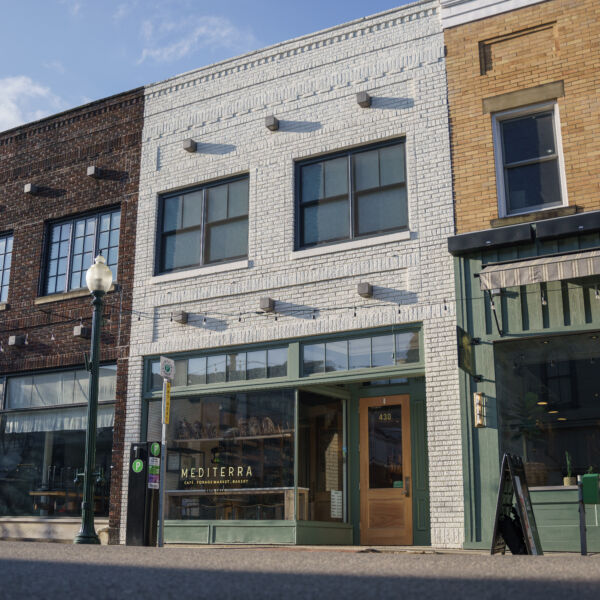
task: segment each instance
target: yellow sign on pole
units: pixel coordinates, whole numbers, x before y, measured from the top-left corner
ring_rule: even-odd
[[[164,408],[163,423],[165,424],[169,424],[170,418],[170,402],[171,398],[170,394],[171,390],[171,383],[167,380],[165,388],[165,395]]]

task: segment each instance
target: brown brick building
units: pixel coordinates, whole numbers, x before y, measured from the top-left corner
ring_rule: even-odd
[[[600,358],[600,77],[600,3],[596,0],[441,0],[446,49],[452,161],[457,235],[449,238],[448,248],[455,258],[461,389],[466,548],[489,548],[492,541],[500,462],[505,452],[522,458],[543,551],[579,551],[576,477],[600,470],[600,407],[596,373]],[[590,509],[588,524],[588,548],[600,549],[599,532]]]
[[[0,383],[2,391],[0,438],[0,537],[71,539],[78,529],[79,510],[78,486],[73,482],[77,471],[83,469],[87,373],[84,369],[84,352],[88,352],[92,309],[84,275],[93,255],[103,253],[115,274],[116,288],[107,294],[101,345],[101,376],[97,463],[103,470],[105,482],[97,486],[95,511],[100,517],[96,528],[105,528],[109,520],[111,536],[118,528],[120,517],[120,475],[122,468],[131,297],[143,110],[143,89],[134,89],[0,134]],[[78,337],[73,328],[83,326]]]

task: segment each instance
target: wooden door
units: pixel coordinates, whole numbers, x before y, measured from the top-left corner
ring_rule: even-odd
[[[360,502],[361,506],[360,539],[362,545],[413,545],[411,453],[410,428],[410,404],[408,395],[391,396],[360,399]]]

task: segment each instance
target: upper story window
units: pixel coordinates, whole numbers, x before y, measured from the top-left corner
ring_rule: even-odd
[[[157,272],[161,273],[208,264],[243,258],[247,256],[248,240],[248,176],[224,182],[219,182],[170,195],[161,196],[160,203],[158,263]]]
[[[408,227],[405,157],[405,144],[403,140],[349,151],[322,158],[299,162],[296,173],[298,185],[298,230],[296,247],[301,248],[404,230]]]
[[[11,235],[0,236],[0,302],[7,302],[12,257],[13,236]]]
[[[509,110],[493,116],[500,217],[560,206],[566,203],[565,181],[557,106],[552,104],[523,109]]]
[[[61,293],[85,287],[85,275],[87,270],[93,263],[94,257],[100,254],[106,258],[107,263],[113,274],[113,280],[117,279],[118,252],[120,224],[120,209],[80,217],[50,225],[49,242],[45,274],[45,294]]]

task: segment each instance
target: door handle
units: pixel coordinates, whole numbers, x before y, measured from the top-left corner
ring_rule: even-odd
[[[405,497],[409,497],[410,495],[410,477],[405,477],[404,484],[404,493]]]

